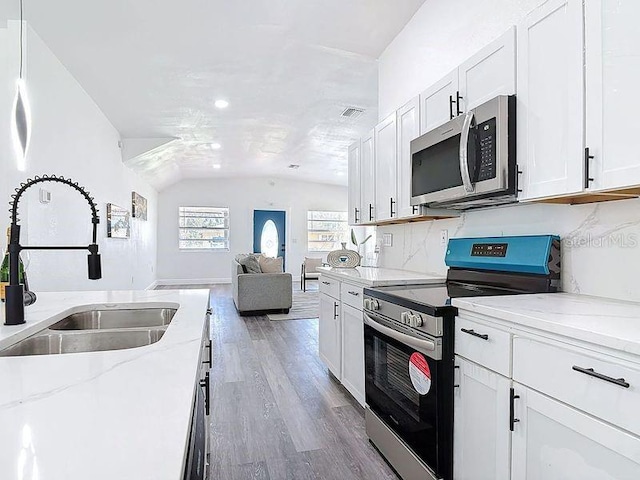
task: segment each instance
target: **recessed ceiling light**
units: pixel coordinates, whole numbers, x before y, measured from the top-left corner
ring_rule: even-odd
[[[222,147],[220,143],[211,143],[210,146],[213,150],[218,150]]]
[[[221,167],[221,165],[219,164],[214,164],[213,167],[215,169],[220,169]]]
[[[214,104],[216,108],[223,109],[227,108],[229,106],[229,102],[225,100],[221,99],[217,99]]]

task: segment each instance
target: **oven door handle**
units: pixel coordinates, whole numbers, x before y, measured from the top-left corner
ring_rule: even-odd
[[[417,338],[407,335],[385,326],[377,322],[367,314],[363,314],[364,323],[365,323],[379,332],[404,344],[424,352],[432,352],[436,351],[436,346],[435,342]]]
[[[474,187],[470,177],[468,162],[468,141],[472,124],[474,119],[474,115],[473,111],[470,111],[466,114],[461,132],[461,136],[459,152],[459,166],[464,188],[467,193],[471,193],[474,191]]]

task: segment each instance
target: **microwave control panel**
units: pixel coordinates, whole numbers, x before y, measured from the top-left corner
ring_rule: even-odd
[[[478,157],[476,177],[478,181],[488,180],[496,177],[496,145],[497,141],[496,134],[496,117],[476,125],[477,148],[476,153]]]

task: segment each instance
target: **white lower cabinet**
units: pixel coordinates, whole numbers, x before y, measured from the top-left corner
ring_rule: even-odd
[[[454,401],[454,480],[508,480],[510,476],[510,438],[509,421],[510,379],[456,356],[456,371]]]
[[[320,293],[319,332],[319,354],[321,359],[327,366],[333,375],[339,380],[341,379],[341,359],[342,351],[341,332],[340,301],[334,298],[325,293]]]
[[[362,308],[363,287],[349,282],[344,282],[332,277],[321,275],[320,282],[319,343],[319,356],[331,372],[343,385],[356,400],[363,406],[365,402],[364,326]]]
[[[515,392],[519,397],[515,401],[515,417],[519,420],[516,424],[512,438],[513,458],[512,480],[636,480],[640,478],[640,438],[635,436],[579,411],[567,405],[521,385],[514,384]],[[633,415],[637,412],[628,412]]]
[[[342,375],[341,380],[343,385],[361,405],[364,405],[365,399],[365,376],[364,343],[364,327],[362,311],[343,302],[342,307]]]

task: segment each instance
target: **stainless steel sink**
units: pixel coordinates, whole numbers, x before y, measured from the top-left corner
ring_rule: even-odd
[[[25,339],[1,351],[0,357],[61,354],[83,352],[115,350],[128,349],[153,344],[161,339],[167,327],[157,327],[155,328],[147,328],[95,331],[70,331],[62,333],[50,330],[46,330]]]
[[[165,326],[169,324],[176,313],[176,309],[170,308],[145,308],[141,309],[112,309],[92,310],[76,313],[69,316],[49,327],[52,330],[94,330],[147,327]]]

